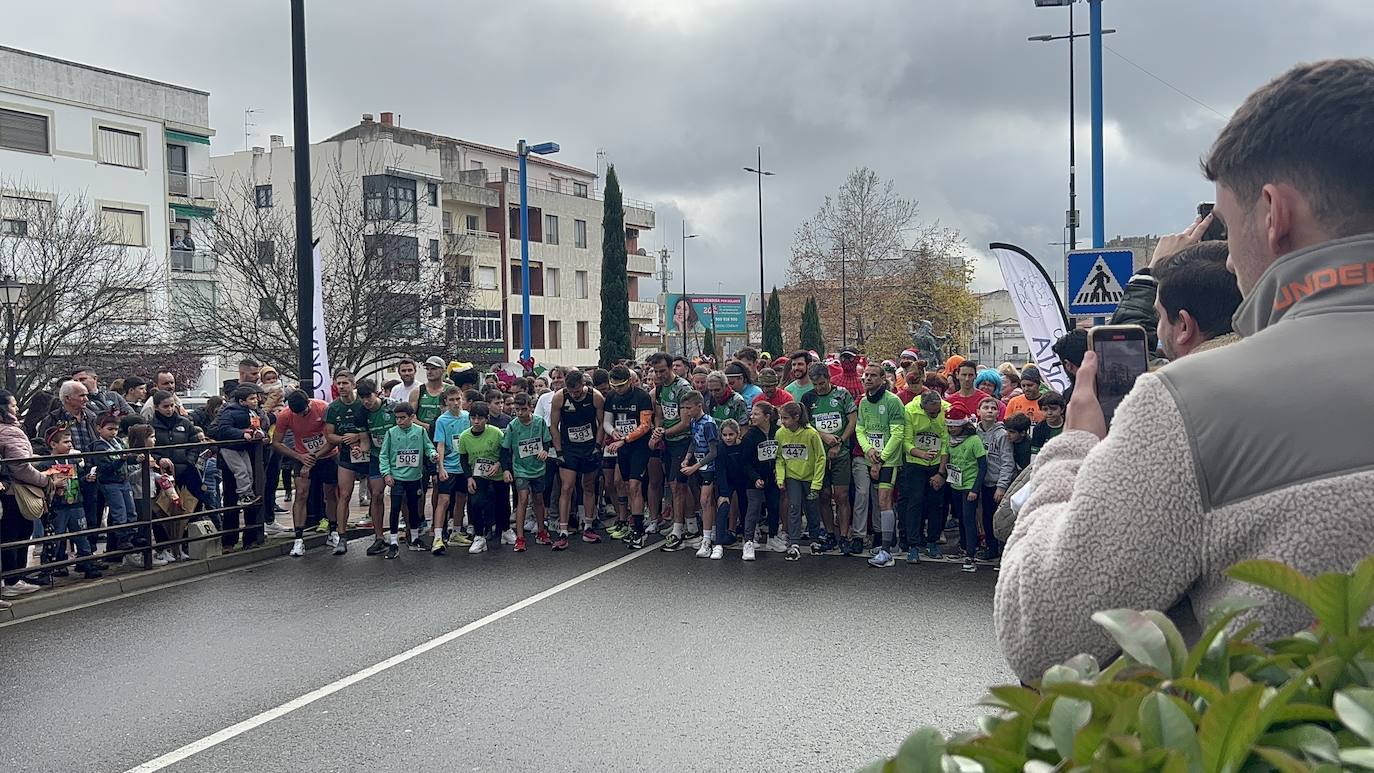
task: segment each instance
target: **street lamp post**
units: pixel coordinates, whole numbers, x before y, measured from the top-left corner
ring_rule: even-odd
[[[757,159],[755,167],[744,167],[744,171],[755,174],[758,182],[758,207],[759,243],[760,319],[760,344],[763,340],[763,331],[765,326],[766,308],[764,269],[764,243],[762,197],[762,180],[764,176],[773,176],[774,172],[764,170],[761,160],[761,146],[757,146]]]
[[[522,346],[521,363],[527,370],[531,370],[531,324],[530,301],[529,252],[529,235],[527,193],[527,158],[530,153],[545,155],[558,152],[560,148],[557,143],[547,142],[529,146],[523,138],[517,142],[520,206],[520,224],[522,279]]]
[[[1077,250],[1077,230],[1080,220],[1076,200],[1075,88],[1075,55],[1073,41],[1078,38],[1091,36],[1091,33],[1074,33],[1074,23],[1073,2],[1067,2],[1069,10],[1069,30],[1067,35],[1040,35],[1028,37],[1028,41],[1037,42],[1048,42],[1062,40],[1069,40],[1069,175],[1068,179],[1069,201],[1066,222],[1068,228],[1070,249]],[[1115,28],[1101,31],[1101,35],[1115,33]],[[1037,0],[1037,6],[1047,4]]]
[[[5,378],[5,387],[12,395],[16,390],[17,385],[16,374],[16,363],[15,340],[17,336],[16,311],[22,299],[24,288],[23,284],[17,282],[13,276],[6,276],[0,284],[0,302],[4,305],[6,313]]]
[[[682,245],[681,252],[682,274],[682,298],[687,299],[686,266],[686,243],[688,239],[698,238],[697,234],[687,234],[685,218],[682,223]],[[683,357],[688,357],[688,334],[686,320],[685,317],[681,326],[683,353]],[[691,304],[689,298],[687,303]],[[671,311],[675,312],[675,308]]]

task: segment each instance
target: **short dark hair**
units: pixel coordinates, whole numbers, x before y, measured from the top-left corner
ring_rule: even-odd
[[[342,377],[346,377],[351,381],[356,381],[354,373],[350,370],[345,368],[334,371],[332,378],[336,380]]]
[[[101,415],[97,418],[96,427],[115,426],[120,426],[120,418],[112,413],[106,413]]]
[[[565,375],[565,386],[569,388],[574,388],[584,383],[585,377],[581,370],[572,370]]]
[[[236,402],[242,402],[246,400],[250,397],[259,394],[259,390],[249,385],[243,385],[238,387],[231,393],[230,398]]]
[[[802,358],[809,365],[812,361],[812,357],[809,351],[795,351],[788,358],[789,362],[798,358]]]
[[[1228,244],[1222,241],[1205,241],[1188,247],[1169,257],[1154,272],[1157,282],[1157,298],[1170,323],[1178,324],[1180,311],[1186,310],[1197,322],[1200,330],[1208,339],[1232,332],[1232,318],[1242,299],[1236,278],[1226,267]]]
[[[516,392],[514,396],[514,404],[518,407],[523,407],[531,404],[532,400],[529,394],[525,392]]]
[[[1075,328],[1059,338],[1052,346],[1053,353],[1063,362],[1072,364],[1076,367],[1081,366],[1083,359],[1088,347],[1088,332],[1080,328]]]
[[[605,369],[598,367],[592,371],[591,380],[593,387],[599,387],[608,384],[610,380],[610,373]]]
[[[646,364],[651,367],[661,362],[666,365],[671,366],[673,359],[668,353],[661,351],[650,354],[646,360]]]
[[[370,378],[365,378],[356,382],[356,390],[359,397],[365,398],[376,393],[377,389],[376,382]]]
[[[1003,422],[1004,428],[1009,431],[1025,433],[1030,431],[1032,422],[1029,416],[1022,412],[1018,412],[1006,417]]]
[[[153,407],[155,408],[164,401],[170,399],[175,399],[175,395],[173,393],[161,390],[158,390],[153,392],[151,399]]]
[[[683,363],[685,367],[686,366],[691,365],[690,361],[687,357],[680,355],[676,355],[671,357],[670,364],[675,364],[679,362]]]
[[[821,379],[829,380],[831,376],[828,366],[823,363],[817,362],[809,365],[807,372],[808,378],[812,380]]]
[[[469,406],[468,412],[471,417],[489,418],[490,414],[490,409],[488,403],[483,401],[478,401]]]
[[[1247,209],[1257,199],[1263,184],[1286,181],[1304,193],[1316,218],[1332,228],[1336,237],[1368,232],[1374,224],[1374,188],[1369,185],[1374,170],[1374,59],[1331,59],[1297,65],[1249,95],[1222,130],[1202,164],[1203,176],[1230,189]]]
[[[629,368],[622,364],[614,366],[610,371],[609,376],[610,380],[618,382],[622,382],[628,380],[631,374]]]
[[[240,360],[238,364],[239,367],[254,367],[261,368],[262,366],[260,362],[254,357],[249,356]]]
[[[408,402],[402,402],[395,405],[392,412],[397,415],[414,415],[414,408]]]
[[[746,346],[741,348],[735,353],[734,357],[739,360],[744,360],[757,361],[760,355],[759,351],[750,346]]]
[[[147,386],[148,384],[147,380],[137,376],[131,376],[123,379],[123,382],[121,391],[126,394],[131,391],[141,386]]]
[[[1041,396],[1038,402],[1041,409],[1054,406],[1058,406],[1062,409],[1067,409],[1067,403],[1062,394],[1056,391],[1051,391]]]
[[[463,399],[470,404],[482,401],[482,394],[478,391],[474,389],[468,389],[463,392]]]
[[[693,389],[685,391],[679,400],[680,404],[704,404],[704,398],[701,392]]]

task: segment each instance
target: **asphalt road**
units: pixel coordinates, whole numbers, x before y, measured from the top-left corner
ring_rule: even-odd
[[[178,771],[675,770],[847,770],[894,750],[910,730],[925,723],[953,731],[971,728],[985,687],[1012,679],[993,642],[990,609],[996,573],[962,574],[953,563],[874,570],[859,559],[805,556],[796,564],[770,553],[747,565],[732,551],[721,561],[698,560],[691,551],[630,553],[617,544],[576,545],[566,553],[500,551],[480,556],[407,553],[393,561],[364,557],[360,540],[343,559],[317,551],[139,596],[0,628],[0,768],[19,771],[124,771],[183,749],[145,769]],[[404,662],[361,673],[404,652]],[[407,652],[438,637],[446,640],[418,654]]]

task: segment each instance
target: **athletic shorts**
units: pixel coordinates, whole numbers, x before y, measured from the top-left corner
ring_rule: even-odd
[[[827,460],[826,485],[833,487],[848,487],[852,482],[852,458],[846,451],[842,450],[837,458]]]
[[[621,478],[626,481],[634,480],[644,482],[647,477],[647,471],[650,454],[647,443],[622,446],[616,459],[617,465]]]
[[[617,468],[617,455],[607,455],[603,454],[601,459],[602,463],[602,470],[611,471]]]
[[[375,456],[370,459],[367,470],[367,478],[370,480],[378,480],[385,477],[382,473],[380,467],[380,461],[379,457]]]
[[[342,452],[338,459],[337,464],[339,468],[354,473],[355,480],[367,478],[369,470],[369,463],[354,463],[349,459],[344,457]]]
[[[683,483],[688,481],[688,477],[681,473],[681,467],[691,446],[691,442],[687,440],[676,442],[667,442],[661,452],[665,473],[665,478],[671,481]]]
[[[517,491],[528,491],[533,494],[542,494],[546,488],[545,479],[543,476],[535,478],[514,477],[514,486]]]
[[[897,474],[897,468],[894,466],[882,466],[879,471],[879,476],[877,485],[880,490],[884,489],[889,490],[893,490]]]
[[[686,479],[688,483],[701,487],[714,485],[716,480],[716,471],[702,471],[700,470],[695,473]]]
[[[561,458],[559,465],[560,469],[568,469],[580,474],[597,474],[602,468],[598,455],[585,453],[569,454]]]
[[[301,475],[313,482],[317,482],[323,485],[337,485],[337,460],[333,457],[316,460],[308,474],[302,471]]]
[[[469,476],[463,473],[457,473],[449,472],[447,480],[441,480],[436,476],[436,481],[438,493],[442,495],[467,494],[468,490],[467,484]]]

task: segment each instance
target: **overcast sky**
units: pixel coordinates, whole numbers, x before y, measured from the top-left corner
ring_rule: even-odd
[[[519,137],[562,144],[559,160],[594,170],[598,148],[617,166],[627,196],[656,202],[658,227],[640,242],[653,250],[667,243],[676,259],[683,217],[700,237],[689,244],[689,290],[743,292],[758,289],[756,180],[742,170],[762,144],[765,167],[776,172],[764,189],[767,282],[783,285],[794,232],[856,165],[869,165],[921,204],[922,219],[960,229],[975,256],[992,240],[1020,243],[1058,273],[1067,173],[1067,43],[1027,43],[1027,35],[1067,32],[1067,9],[1034,7],[1033,0],[526,0],[502,4],[485,0],[316,0],[307,4],[311,137],[317,140],[357,122],[362,113],[391,110],[411,127],[509,147]],[[1369,0],[1103,0],[1105,26],[1117,28],[1105,51],[1106,236],[1167,232],[1185,227],[1196,202],[1214,198],[1196,163],[1245,94],[1297,61],[1367,54],[1374,35],[1374,3]],[[288,0],[69,2],[7,6],[0,43],[209,91],[216,153],[243,148],[244,109],[257,109],[251,143],[265,145],[268,134],[292,135]],[[1078,44],[1078,183],[1082,246],[1090,245],[1089,61],[1086,39]],[[1000,285],[997,268],[985,259],[976,272],[978,290]],[[1122,55],[1198,101],[1194,102],[1123,60]],[[1076,11],[1079,32],[1088,29],[1086,4]]]

